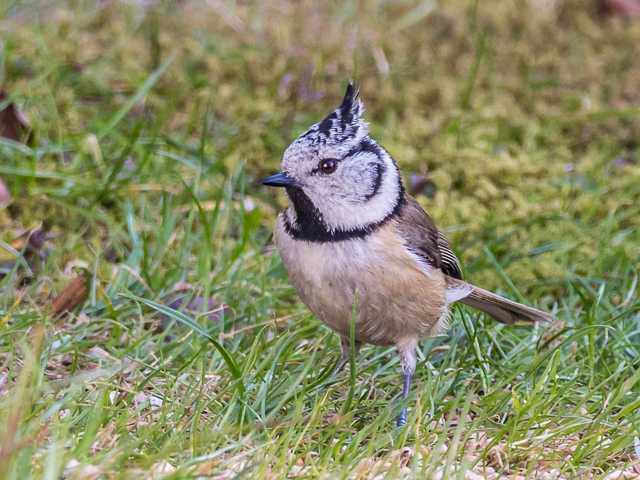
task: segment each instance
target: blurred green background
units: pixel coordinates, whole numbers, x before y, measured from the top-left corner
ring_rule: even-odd
[[[514,420],[554,417],[554,435],[579,442],[572,452],[542,449],[561,471],[607,472],[640,456],[636,429],[620,429],[621,415],[636,426],[638,349],[637,272],[640,259],[640,26],[632,1],[520,0],[227,1],[14,0],[0,3],[0,109],[0,186],[0,433],[0,462],[12,478],[106,475],[125,478],[142,474],[188,476],[208,453],[222,449],[264,460],[245,476],[290,475],[296,461],[320,454],[313,477],[346,478],[368,458],[379,458],[417,440],[433,448],[431,423],[416,427],[417,436],[390,440],[387,401],[399,392],[393,352],[365,348],[358,384],[364,400],[375,377],[381,402],[363,400],[353,412],[363,422],[354,438],[320,420],[307,426],[301,419],[338,349],[338,342],[297,300],[271,243],[272,222],[286,204],[284,196],[260,186],[261,178],[276,171],[287,144],[338,106],[350,78],[359,86],[372,136],[399,162],[409,189],[449,238],[469,281],[558,314],[559,321],[543,332],[505,329],[461,310],[454,315],[452,336],[426,346],[417,375],[436,392],[423,406],[437,422],[467,390],[482,393],[474,426],[495,436],[473,465],[490,464],[503,475],[545,470],[525,454],[507,455],[507,466],[490,463],[488,452],[509,437],[507,451],[528,435],[510,423],[519,395],[529,396],[540,411],[519,410]],[[191,317],[232,356],[231,362],[202,337],[166,325],[179,317],[156,314],[162,304],[183,310],[179,295],[188,297]],[[51,302],[80,271],[87,271],[87,290],[62,318]],[[551,364],[558,371],[557,383],[541,398],[535,378]],[[163,417],[131,428],[126,423],[148,411],[152,397]],[[422,479],[432,462],[418,468],[415,455],[409,474]],[[348,383],[332,386],[338,409]],[[310,363],[310,350],[326,348],[323,360]],[[168,426],[168,413],[181,418],[184,430]],[[627,388],[613,404],[606,396],[621,385]],[[229,472],[227,453],[212,471]],[[291,422],[286,437],[276,433],[282,422]],[[95,447],[110,427],[110,443]],[[434,344],[441,350],[423,364]],[[475,324],[490,333],[476,337]],[[604,445],[610,433],[621,440]]]
[[[3,89],[31,121],[38,147],[63,148],[65,153],[39,155],[33,165],[42,170],[83,169],[88,182],[102,179],[140,121],[140,137],[171,153],[199,152],[208,173],[230,172],[245,161],[251,189],[260,193],[259,178],[275,170],[287,144],[337,105],[348,81],[353,78],[360,87],[372,135],[398,160],[406,175],[417,174],[415,194],[456,245],[490,225],[501,235],[510,233],[515,221],[522,229],[502,244],[522,254],[507,271],[517,281],[566,277],[567,271],[599,277],[611,271],[611,262],[593,262],[599,250],[606,249],[613,263],[619,248],[637,260],[638,176],[640,73],[639,22],[599,16],[594,2],[528,1],[505,2],[431,1],[329,2],[14,2],[3,7]],[[51,230],[62,227],[52,208],[38,203],[36,190],[5,177],[24,223],[44,221]],[[149,179],[151,164],[175,161],[152,154],[136,174]],[[479,242],[458,251],[466,263],[477,258],[483,248]],[[25,168],[25,160],[5,148],[3,165]],[[538,255],[531,253],[552,244],[554,253]],[[607,217],[606,228],[592,228]]]

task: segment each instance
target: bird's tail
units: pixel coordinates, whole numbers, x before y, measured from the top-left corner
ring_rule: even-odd
[[[510,300],[488,291],[472,285],[468,284],[471,288],[470,293],[463,298],[458,299],[458,301],[487,314],[496,320],[504,324],[511,325],[515,324],[519,321],[530,323],[550,321],[555,320],[555,316]]]

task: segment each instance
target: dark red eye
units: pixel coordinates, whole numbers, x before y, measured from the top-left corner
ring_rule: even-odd
[[[328,174],[332,173],[336,170],[337,164],[337,162],[333,160],[323,160],[320,164],[320,168],[323,173]]]

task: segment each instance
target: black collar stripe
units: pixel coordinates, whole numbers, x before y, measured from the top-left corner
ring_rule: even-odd
[[[306,194],[298,187],[287,187],[287,193],[295,210],[296,218],[294,224],[285,215],[285,229],[288,234],[295,239],[314,243],[332,243],[354,239],[363,239],[375,232],[391,220],[399,216],[407,202],[404,188],[400,178],[399,183],[399,192],[395,207],[386,217],[379,221],[361,228],[345,230],[341,229],[333,230],[327,227],[320,213]]]

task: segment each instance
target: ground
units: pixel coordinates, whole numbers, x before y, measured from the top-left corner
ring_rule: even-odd
[[[17,1],[0,5],[0,74],[3,135],[21,111],[31,128],[0,142],[0,471],[10,479],[230,478],[632,478],[640,476],[640,300],[637,286],[640,245],[640,20],[608,16],[591,1],[495,0],[330,2],[302,1]],[[355,373],[328,377],[339,357],[339,339],[301,304],[290,285],[271,239],[275,216],[285,205],[283,194],[260,187],[262,177],[275,172],[287,143],[337,106],[350,78],[359,85],[371,133],[398,161],[410,190],[448,236],[469,281],[557,315],[557,322],[533,327],[505,327],[463,306],[452,311],[450,334],[422,343],[411,399],[402,404],[398,359],[393,350],[366,346],[355,361]],[[409,405],[409,428],[396,429],[394,420],[404,405]]]

